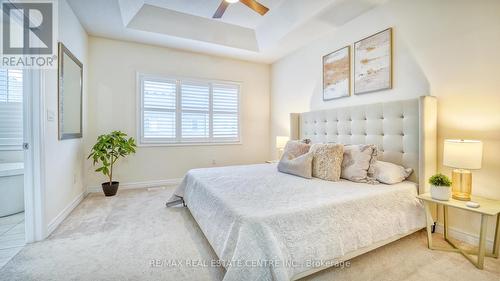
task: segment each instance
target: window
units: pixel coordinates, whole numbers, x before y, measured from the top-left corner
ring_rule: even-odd
[[[155,77],[146,75],[139,75],[140,99],[140,124],[139,135],[141,144],[165,144],[188,143],[236,143],[240,142],[239,113],[239,84],[227,82],[204,81],[188,79],[176,79]]]
[[[21,149],[23,138],[23,70],[5,69],[0,69],[0,149],[8,149],[12,148],[17,149]]]

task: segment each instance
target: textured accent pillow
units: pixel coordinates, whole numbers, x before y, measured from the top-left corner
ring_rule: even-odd
[[[312,166],[313,154],[311,153],[302,154],[300,157],[294,157],[291,153],[285,153],[278,164],[278,171],[285,173],[294,175],[309,179],[312,178]]]
[[[292,155],[292,158],[294,158],[304,154],[308,153],[310,149],[310,145],[301,141],[294,141],[292,140],[287,142],[286,146],[285,146],[283,154],[287,154],[287,153]]]
[[[343,159],[343,152],[344,146],[341,144],[313,144],[310,150],[313,154],[312,169],[312,176],[322,179],[332,181],[339,181],[340,179],[342,159]]]
[[[341,178],[343,178],[354,182],[369,183],[376,183],[376,180],[368,175],[368,171],[370,167],[370,165],[376,161],[377,149],[375,145],[367,144],[361,144],[359,145],[348,145],[344,147],[344,152],[343,156]]]
[[[382,183],[389,184],[394,184],[399,183],[403,181],[411,175],[414,169],[404,167],[393,163],[381,161],[375,161],[370,168],[370,174],[377,180]]]

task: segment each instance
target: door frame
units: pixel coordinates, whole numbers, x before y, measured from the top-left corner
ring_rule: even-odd
[[[46,236],[44,204],[45,203],[44,152],[44,128],[43,124],[44,118],[44,95],[43,91],[44,87],[44,74],[43,70],[32,69],[23,71],[23,86],[26,90],[23,91],[23,125],[24,138],[23,142],[24,154],[24,189],[25,211],[25,231],[26,243],[30,243],[43,240]]]

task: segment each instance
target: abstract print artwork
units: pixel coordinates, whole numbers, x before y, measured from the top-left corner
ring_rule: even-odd
[[[392,88],[392,29],[390,28],[354,43],[354,93],[359,94],[378,91]]]
[[[331,53],[323,57],[323,100],[329,100],[350,96],[350,47],[348,46]]]

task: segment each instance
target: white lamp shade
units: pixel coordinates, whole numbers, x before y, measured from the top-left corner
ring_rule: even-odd
[[[277,149],[281,149],[285,147],[287,142],[289,141],[289,137],[285,136],[277,136],[276,139],[276,147]]]
[[[481,141],[473,140],[444,140],[443,165],[450,167],[464,169],[480,169],[482,164],[482,155],[483,145]]]

